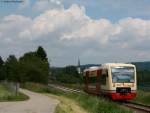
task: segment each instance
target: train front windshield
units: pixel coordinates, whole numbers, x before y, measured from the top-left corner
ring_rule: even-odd
[[[114,67],[112,68],[111,69],[112,77],[112,81],[115,83],[133,83],[134,81],[134,75],[135,71],[134,73],[134,67]]]

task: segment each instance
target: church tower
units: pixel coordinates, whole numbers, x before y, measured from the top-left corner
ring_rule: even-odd
[[[78,63],[77,70],[79,74],[81,74],[81,70],[80,63],[80,59],[78,57]]]

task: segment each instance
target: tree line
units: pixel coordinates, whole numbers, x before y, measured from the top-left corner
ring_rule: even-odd
[[[36,51],[30,52],[25,53],[24,55],[17,59],[15,56],[16,55],[9,55],[9,57],[5,60],[7,61],[3,61],[2,57],[0,57],[0,81],[4,80],[17,83],[33,82],[38,83],[47,84],[49,80],[57,82],[68,83],[82,83],[82,75],[78,73],[77,68],[76,66],[67,66],[62,68],[58,68],[50,67],[48,60],[46,51],[42,48],[44,47],[39,46]]]
[[[49,80],[58,82],[74,84],[75,83],[83,83],[83,76],[77,72],[77,66],[68,66],[61,68],[50,67],[48,60],[46,51],[44,50],[42,46],[39,46],[36,51],[30,52],[25,53],[24,55],[17,59],[15,56],[16,55],[9,55],[5,62],[0,55],[0,81],[5,80],[13,82],[17,82],[21,83],[28,82],[33,82],[47,84]],[[138,84],[150,83],[149,81],[150,79],[150,70],[140,70],[138,67],[137,72],[137,78]],[[83,67],[85,66],[81,66],[82,71],[84,69]]]
[[[72,84],[79,84],[83,83],[83,75],[78,73],[77,68],[77,66],[70,65],[62,68],[51,68],[51,73],[50,80],[54,81],[55,82],[67,83]]]
[[[16,55],[9,55],[9,57],[5,60],[7,61],[3,61],[2,57],[0,57],[0,81],[5,80],[13,82],[19,82],[23,83],[28,81],[29,82],[36,82],[46,84],[48,83],[49,69],[50,71],[47,55],[44,49],[40,46],[39,46],[37,50],[33,52],[28,52],[26,53],[18,59],[14,56]]]
[[[137,81],[138,85],[145,85],[143,84],[147,85],[146,84],[150,85],[150,70],[137,70]]]

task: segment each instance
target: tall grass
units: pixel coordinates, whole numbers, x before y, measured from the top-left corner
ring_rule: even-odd
[[[69,94],[64,94],[66,95],[62,94],[65,96],[69,98],[73,99],[78,102],[80,106],[81,106],[89,112],[92,113],[131,113],[131,111],[127,110],[124,109],[120,107],[117,103],[111,102],[111,101],[101,97],[95,97],[90,95],[86,95],[80,94],[71,93]]]
[[[61,103],[61,104],[58,105],[55,110],[55,113],[73,113],[72,109],[69,107]]]
[[[150,92],[146,92],[141,90],[138,90],[136,98],[133,100],[134,102],[141,103],[148,105],[150,105]]]
[[[21,84],[21,88],[22,87],[26,89],[28,89],[32,91],[41,93],[50,92],[49,87],[45,85],[41,84],[35,83],[26,82],[28,83]]]
[[[2,85],[0,85],[0,102],[7,101],[18,101],[27,100],[29,97],[19,92],[18,95],[16,95],[9,90],[9,89]]]

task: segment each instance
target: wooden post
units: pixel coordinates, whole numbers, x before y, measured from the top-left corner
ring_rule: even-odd
[[[17,82],[15,82],[15,91],[16,97],[18,95],[20,84]]]

